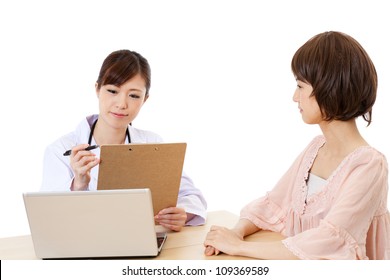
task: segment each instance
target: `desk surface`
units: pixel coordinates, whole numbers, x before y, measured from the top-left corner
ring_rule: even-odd
[[[185,227],[179,232],[170,232],[162,250],[158,256],[153,258],[147,258],[154,260],[172,260],[176,259],[187,260],[197,260],[246,259],[245,257],[231,256],[224,254],[209,257],[204,255],[204,248],[203,243],[206,235],[212,225],[217,225],[224,226],[229,228],[234,226],[238,220],[238,216],[226,211],[215,211],[208,213],[206,224],[202,226],[192,227]],[[4,260],[9,259],[22,259],[27,260],[36,259],[32,240],[30,235],[22,236],[4,238],[0,238],[0,259]],[[249,241],[264,240],[272,241],[275,240],[280,240],[284,237],[276,233],[265,231],[261,231],[245,238]]]

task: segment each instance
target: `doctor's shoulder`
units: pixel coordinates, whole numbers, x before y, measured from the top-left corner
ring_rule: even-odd
[[[137,143],[159,143],[163,142],[163,138],[158,134],[154,132],[148,130],[144,130],[136,128],[132,126],[130,126],[129,129],[132,141],[132,142]]]

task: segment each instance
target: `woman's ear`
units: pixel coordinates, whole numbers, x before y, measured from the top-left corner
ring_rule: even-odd
[[[147,94],[146,96],[145,94],[144,101],[143,103],[145,103],[149,97],[149,94]]]
[[[95,84],[95,89],[97,97],[99,98],[99,93],[100,91],[98,87],[99,86],[97,82]]]

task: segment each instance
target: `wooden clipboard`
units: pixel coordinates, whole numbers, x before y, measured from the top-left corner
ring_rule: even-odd
[[[100,160],[97,186],[97,190],[122,189],[147,188],[151,189],[153,203],[154,215],[164,208],[176,206],[182,173],[187,143],[150,143],[144,144],[132,143],[134,144],[110,145],[102,145],[100,152]]]

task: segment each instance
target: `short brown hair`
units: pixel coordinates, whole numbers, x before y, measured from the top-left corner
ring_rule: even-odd
[[[362,116],[369,126],[372,118],[372,108],[375,102],[378,82],[377,75],[374,65],[367,53],[363,48],[355,39],[348,35],[340,32],[329,31],[316,35],[299,48],[294,55],[291,63],[292,71],[298,80],[309,83],[313,88],[313,95],[316,99],[325,120],[340,120],[345,121]]]
[[[149,64],[147,60],[142,56],[138,53],[133,51],[127,50],[119,50],[113,52],[107,56],[102,65],[99,74],[97,81],[97,89],[104,85],[109,84],[120,86],[130,79],[139,74],[145,79],[146,95],[148,95],[151,83],[151,72]]]

